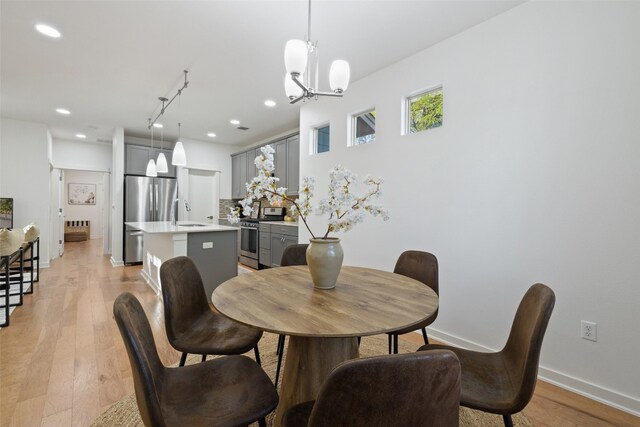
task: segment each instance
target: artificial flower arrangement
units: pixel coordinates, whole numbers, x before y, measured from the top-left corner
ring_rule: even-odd
[[[332,169],[329,174],[330,178],[328,198],[320,200],[318,207],[318,214],[329,214],[328,224],[325,234],[318,238],[310,228],[307,219],[312,210],[311,199],[314,194],[315,179],[308,177],[303,178],[299,196],[295,199],[287,195],[287,188],[277,186],[279,178],[272,176],[275,167],[273,159],[274,151],[270,144],[261,148],[261,154],[256,157],[255,164],[258,170],[258,174],[247,186],[247,197],[240,202],[243,212],[247,217],[252,213],[252,201],[266,197],[272,205],[278,205],[286,201],[292,204],[291,215],[299,217],[313,238],[328,239],[329,233],[350,230],[358,223],[362,222],[367,212],[373,216],[381,216],[384,221],[389,219],[389,213],[380,206],[372,204],[373,200],[379,198],[381,194],[382,178],[365,177],[363,183],[366,188],[362,196],[356,196],[353,191],[354,187],[358,185],[358,179],[356,175],[339,165]],[[231,212],[227,217],[230,222],[235,223],[239,222],[240,208],[230,208]]]

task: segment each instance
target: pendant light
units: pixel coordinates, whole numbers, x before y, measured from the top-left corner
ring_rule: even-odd
[[[157,172],[162,173],[168,173],[168,167],[166,157],[162,151],[163,147],[163,132],[164,126],[161,129],[161,150],[158,156],[157,161]],[[164,115],[165,103],[168,99],[163,97],[159,97],[162,103],[161,118],[161,122],[164,123]]]
[[[172,156],[172,165],[177,166],[186,166],[186,154],[183,145],[181,141],[181,122],[178,123],[179,133],[178,140],[175,144]],[[181,112],[181,89],[178,93],[179,99],[179,115]]]
[[[157,170],[155,162],[153,158],[150,158],[148,162],[146,170],[146,176],[151,177],[157,177]],[[149,122],[151,130],[151,145],[153,151],[153,126],[151,126],[151,119],[149,119]]]

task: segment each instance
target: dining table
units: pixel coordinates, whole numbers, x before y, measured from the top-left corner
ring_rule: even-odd
[[[328,290],[315,289],[307,266],[292,266],[267,269],[239,275],[224,282],[213,291],[211,301],[218,311],[232,320],[272,333],[289,336],[279,402],[276,414],[276,426],[280,425],[285,412],[294,405],[315,399],[324,381],[339,363],[359,357],[359,337],[387,333],[418,324],[433,314],[438,309],[438,296],[432,289],[421,282],[402,275],[370,268],[343,265],[335,287]]]

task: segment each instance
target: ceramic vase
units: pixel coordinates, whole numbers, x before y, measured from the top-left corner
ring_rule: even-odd
[[[315,289],[330,289],[334,288],[342,265],[344,255],[339,238],[312,239],[306,251],[306,259]]]

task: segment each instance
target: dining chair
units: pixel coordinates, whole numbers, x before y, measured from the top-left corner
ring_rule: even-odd
[[[306,251],[309,244],[294,244],[286,247],[283,252],[280,265],[281,267],[303,265],[307,265],[306,256]],[[285,342],[285,335],[279,335],[276,353],[278,357],[277,362],[275,381],[275,385],[277,388],[284,350]]]
[[[228,426],[247,425],[258,420],[260,426],[266,426],[265,416],[277,406],[278,396],[275,387],[267,375],[256,362],[245,356],[237,355],[221,358],[179,368],[168,368],[163,365],[159,357],[149,322],[139,301],[131,293],[124,293],[118,296],[114,304],[113,313],[124,342],[132,369],[136,400],[143,423],[146,427],[181,426]]]
[[[503,416],[505,426],[509,427],[513,425],[511,415],[521,411],[529,402],[535,389],[540,353],[543,339],[555,302],[555,294],[548,286],[539,283],[530,287],[519,304],[506,344],[501,351],[493,353],[479,352],[442,345],[423,345],[419,350],[447,349],[453,351],[459,358],[462,370],[462,380],[460,405]]]
[[[332,371],[322,386],[315,401],[305,402],[292,407],[284,414],[282,426],[287,427],[323,427],[327,426],[338,427],[435,426],[446,427],[459,425],[460,371],[460,363],[453,352],[444,350],[379,356],[352,360],[342,363]]]
[[[433,254],[427,252],[414,250],[409,250],[404,252],[399,256],[394,269],[394,273],[400,274],[414,279],[423,283],[429,287],[438,295],[439,291],[438,264],[437,259]],[[398,336],[404,334],[421,329],[425,344],[429,344],[426,327],[434,322],[438,314],[438,309],[424,321],[416,325],[389,333],[388,335],[389,347],[389,353],[398,353]]]
[[[209,304],[199,272],[193,261],[189,257],[181,256],[167,260],[161,265],[160,274],[162,292],[164,307],[165,327],[169,343],[177,350],[183,353],[178,366],[184,366],[188,354],[202,354],[202,361],[206,360],[207,355],[225,355],[242,354],[254,348],[256,362],[260,365],[260,357],[258,347],[258,342],[262,336],[262,331],[241,324],[229,319],[213,309]]]

